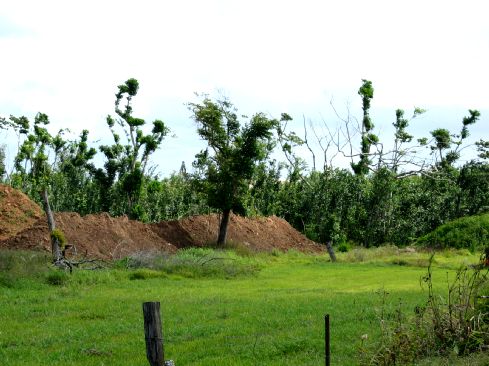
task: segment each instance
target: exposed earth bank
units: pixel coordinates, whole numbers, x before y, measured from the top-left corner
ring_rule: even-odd
[[[220,217],[216,214],[189,217],[178,221],[169,221],[152,224],[146,224],[123,217],[112,217],[105,213],[88,215],[83,217],[76,213],[62,212],[55,214],[56,224],[65,234],[68,243],[74,245],[77,254],[104,259],[118,259],[138,251],[158,251],[175,252],[178,248],[207,246],[216,241]],[[8,186],[0,185],[0,248],[50,250],[50,242],[46,220],[40,207],[22,193]],[[265,218],[248,218],[232,215],[228,231],[228,241],[257,251],[286,250],[293,249],[306,252],[322,252],[324,247],[308,239],[289,225],[285,220],[274,216]]]

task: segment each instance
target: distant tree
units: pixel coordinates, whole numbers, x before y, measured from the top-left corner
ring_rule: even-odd
[[[368,174],[371,161],[370,156],[370,150],[371,146],[379,141],[377,136],[371,132],[374,126],[369,113],[371,100],[374,94],[374,89],[371,81],[363,79],[363,85],[359,88],[358,93],[362,98],[362,108],[363,112],[361,138],[361,149],[360,160],[356,163],[351,164],[353,170],[355,174],[360,175]]]
[[[48,224],[51,240],[53,263],[61,267],[65,267],[63,251],[64,237],[62,233],[56,229],[56,224],[49,200],[49,193],[50,181],[52,174],[52,166],[56,161],[59,154],[65,146],[66,142],[62,139],[62,129],[58,134],[54,136],[50,134],[45,126],[49,124],[49,119],[47,115],[43,113],[38,113],[35,118],[32,128],[26,116],[19,119],[13,118],[12,121],[21,121],[22,125],[22,134],[26,134],[26,138],[20,147],[19,151],[15,159],[15,166],[18,173],[23,181],[29,181],[32,186],[37,189],[41,197]],[[49,153],[53,153],[51,163],[49,160]]]
[[[437,154],[437,167],[443,167],[452,166],[460,157],[460,153],[464,141],[469,135],[468,126],[476,123],[480,116],[480,112],[476,110],[469,110],[469,116],[464,117],[462,121],[462,128],[459,134],[451,134],[447,129],[441,128],[431,131],[431,134],[434,139],[434,143],[431,147],[432,151]],[[453,149],[452,146],[456,146]]]
[[[221,99],[214,102],[206,96],[201,103],[190,103],[189,107],[198,126],[198,134],[207,141],[208,147],[196,155],[196,160],[193,165],[202,176],[201,189],[207,194],[208,205],[221,211],[222,215],[217,242],[218,245],[225,245],[228,226],[231,211],[238,213],[244,213],[244,200],[249,189],[249,184],[258,162],[265,160],[274,146],[272,135],[272,131],[279,124],[277,120],[267,118],[263,113],[256,113],[245,126],[241,126],[236,109],[228,99]]]
[[[117,117],[108,116],[106,121],[114,140],[114,144],[100,146],[100,150],[106,157],[104,168],[100,168],[95,172],[95,176],[101,187],[101,191],[104,196],[102,208],[108,211],[110,202],[108,193],[116,180],[120,180],[122,191],[127,198],[129,215],[133,218],[138,218],[142,216],[141,208],[138,204],[141,192],[144,177],[150,156],[158,149],[170,130],[161,120],[154,120],[151,133],[145,135],[142,128],[146,123],[145,119],[133,117],[132,99],[138,94],[139,84],[136,79],[130,78],[123,84],[118,86],[115,103],[115,112]],[[126,137],[126,142],[122,144],[120,136],[116,131],[116,125],[118,125]],[[124,100],[124,106],[120,106]]]

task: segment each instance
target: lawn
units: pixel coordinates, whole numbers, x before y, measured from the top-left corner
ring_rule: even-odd
[[[142,312],[142,303],[146,301],[161,301],[166,358],[174,360],[177,366],[202,365],[324,365],[324,313],[331,316],[332,365],[357,365],[362,335],[367,335],[367,342],[373,342],[379,332],[379,316],[385,298],[385,314],[392,314],[400,306],[408,311],[426,302],[426,290],[420,286],[420,279],[426,272],[428,253],[399,253],[392,249],[340,254],[338,263],[331,263],[327,256],[312,256],[293,252],[286,254],[239,255],[227,252],[206,251],[182,255],[187,261],[175,261],[168,258],[153,270],[131,269],[127,262],[122,262],[110,269],[94,271],[75,271],[72,275],[60,276],[47,269],[41,257],[25,252],[26,261],[10,252],[0,252],[0,352],[0,363],[5,366],[36,365],[146,365]],[[447,280],[461,263],[474,263],[478,257],[465,252],[461,253],[446,252],[435,257],[434,283],[440,293],[446,288]],[[199,260],[188,261],[192,255]]]

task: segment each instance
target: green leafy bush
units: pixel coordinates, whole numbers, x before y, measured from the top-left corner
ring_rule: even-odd
[[[473,252],[479,248],[489,243],[489,213],[480,215],[465,217],[452,221],[440,226],[430,233],[418,239],[417,244],[422,246],[439,249],[444,248],[455,248],[457,249],[466,248]]]

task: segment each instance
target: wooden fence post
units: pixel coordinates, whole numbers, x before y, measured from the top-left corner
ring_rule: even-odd
[[[145,302],[143,304],[144,326],[147,358],[151,366],[164,366],[164,351],[163,346],[162,325],[160,315],[160,302]]]

